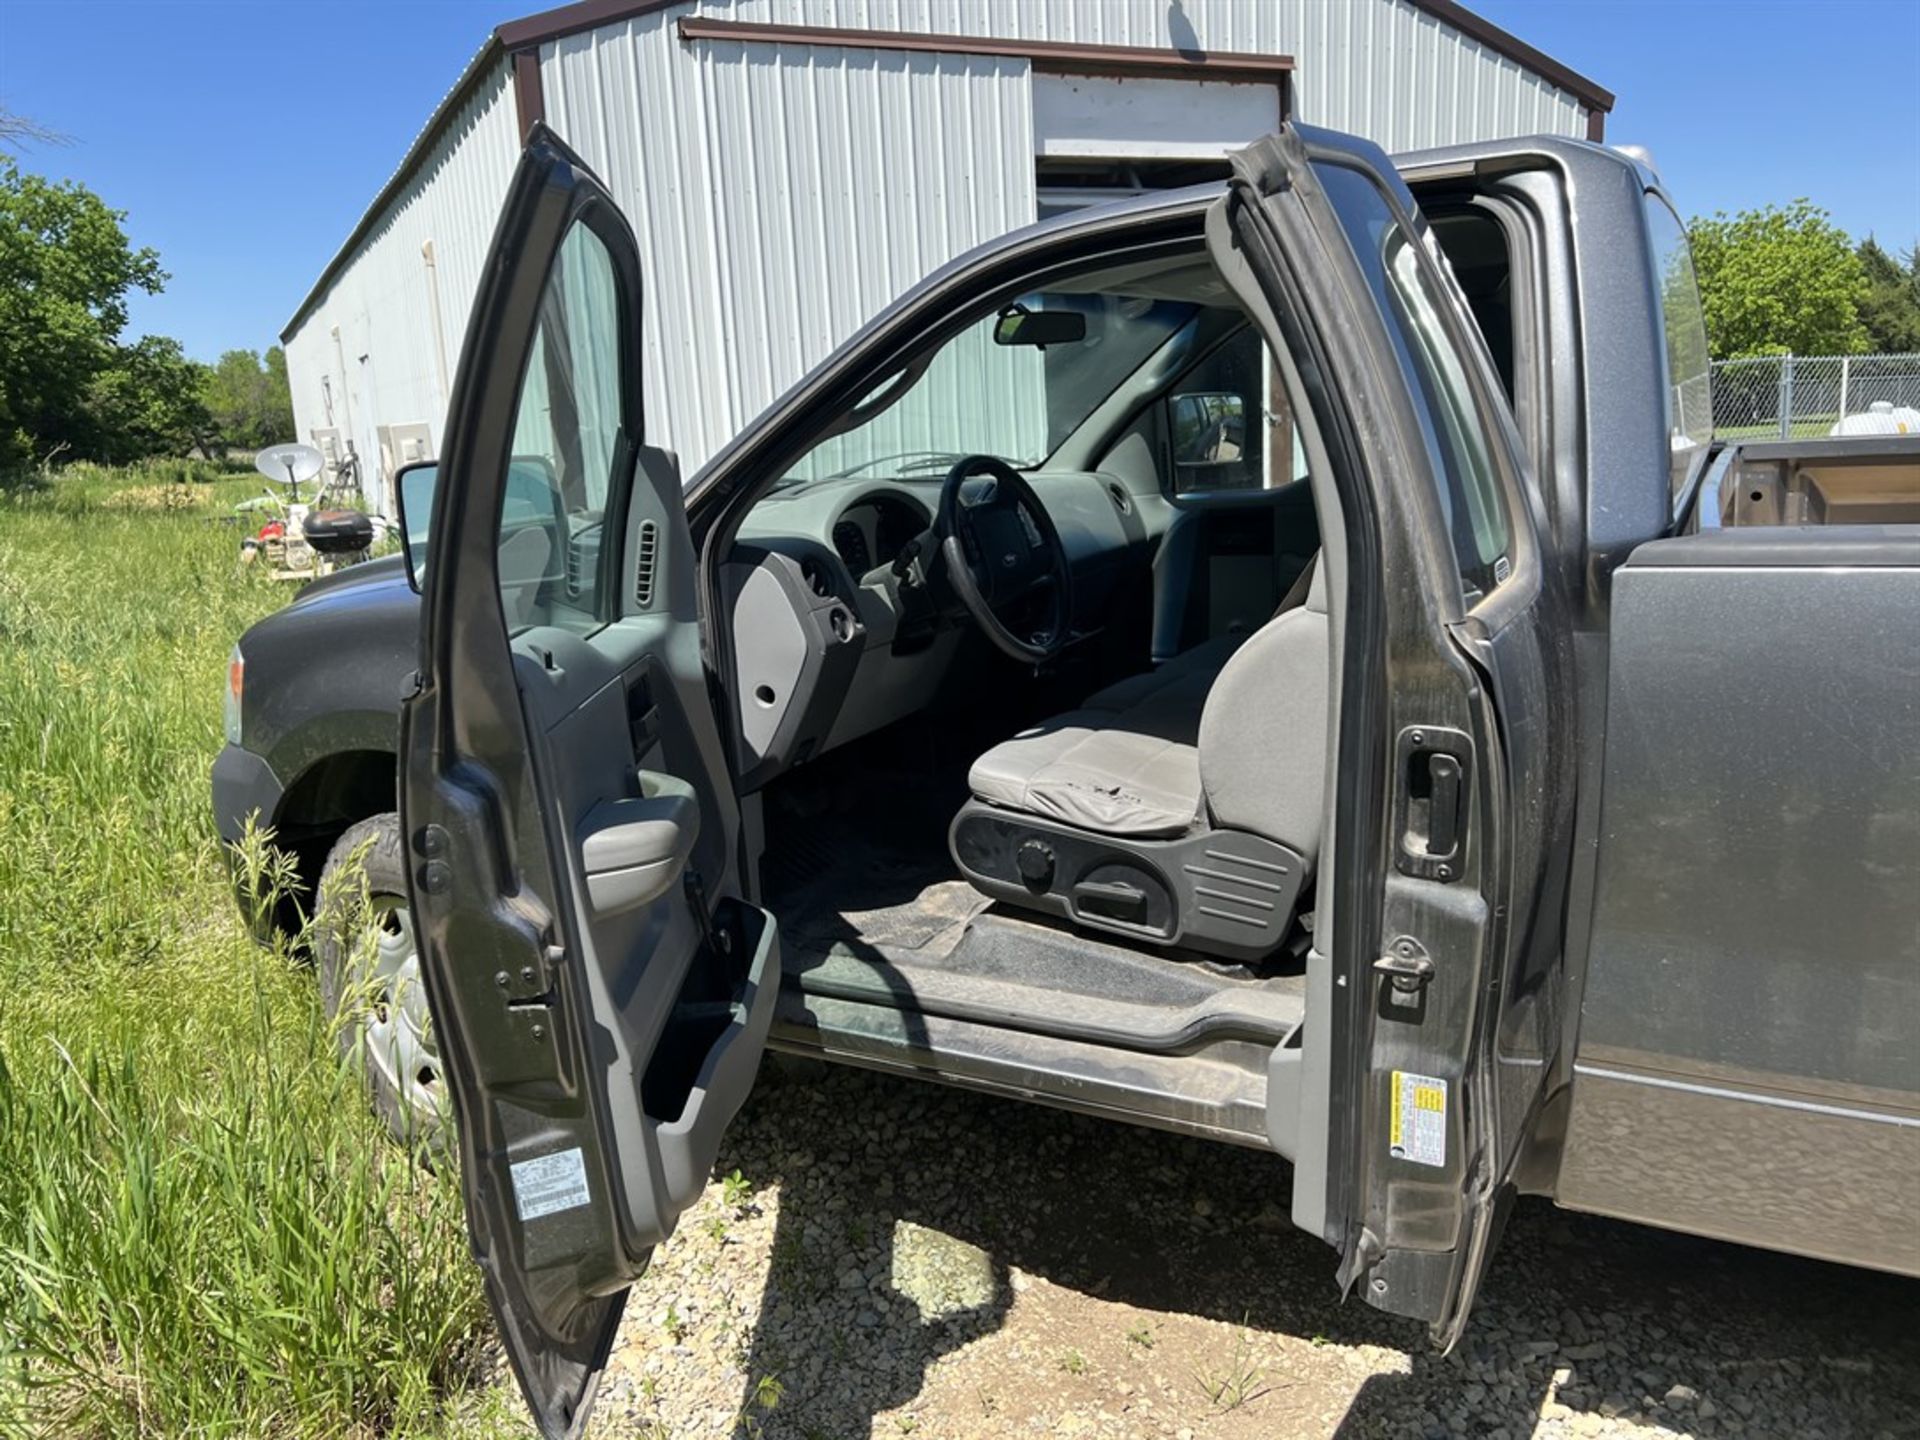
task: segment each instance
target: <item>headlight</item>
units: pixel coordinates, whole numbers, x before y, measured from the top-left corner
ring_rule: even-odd
[[[225,738],[229,744],[237,745],[241,744],[241,717],[244,676],[244,660],[237,645],[230,655],[224,699],[223,721]]]

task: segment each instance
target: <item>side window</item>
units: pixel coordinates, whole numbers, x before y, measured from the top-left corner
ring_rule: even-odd
[[[603,582],[617,560],[604,540],[606,512],[616,459],[624,454],[619,293],[612,261],[603,241],[585,224],[576,224],[563,242],[542,297],[537,327],[521,389],[511,460],[498,520],[499,586],[510,634],[536,625],[590,631],[616,617],[613,585]]]
[[[1660,195],[1649,191],[1645,197],[1654,277],[1662,320],[1666,371],[1665,397],[1672,494],[1677,494],[1689,478],[1694,464],[1710,445],[1713,433],[1710,361],[1704,319],[1688,238],[1676,214]]]
[[[1442,316],[1453,300],[1441,287],[1430,265],[1421,263],[1420,242],[1404,228],[1373,179],[1346,166],[1326,164],[1317,169],[1378,304],[1418,414],[1439,483],[1439,495],[1469,606],[1504,580],[1510,571],[1511,521],[1487,430],[1475,401],[1466,355],[1452,341]]]
[[[1305,476],[1304,458],[1286,391],[1257,331],[1244,325],[1178,380],[1166,398],[1166,423],[1174,494],[1189,497],[1277,488]]]

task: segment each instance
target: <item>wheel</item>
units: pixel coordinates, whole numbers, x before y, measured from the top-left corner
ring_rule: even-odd
[[[314,955],[323,1006],[345,1058],[362,1068],[374,1108],[399,1141],[442,1147],[449,1101],[422,982],[407,897],[404,857],[397,815],[388,812],[351,826],[334,845],[321,874],[319,918],[315,928]]]

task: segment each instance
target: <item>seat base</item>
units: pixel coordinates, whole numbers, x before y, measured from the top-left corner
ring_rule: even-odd
[[[1274,951],[1286,938],[1308,867],[1300,855],[1276,843],[1247,832],[1207,829],[1172,839],[1104,836],[974,800],[962,807],[950,830],[950,849],[964,876],[982,892],[1003,901],[1158,947],[1181,947],[1239,961],[1256,960]]]

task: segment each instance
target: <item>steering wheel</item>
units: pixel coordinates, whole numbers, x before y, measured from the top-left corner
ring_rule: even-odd
[[[955,462],[943,482],[933,529],[947,579],[963,605],[998,649],[1020,662],[1038,665],[1058,655],[1070,639],[1072,618],[1071,567],[1056,527],[1024,476],[1003,459],[978,453]],[[1036,615],[1034,602],[1048,596],[1044,613]]]

